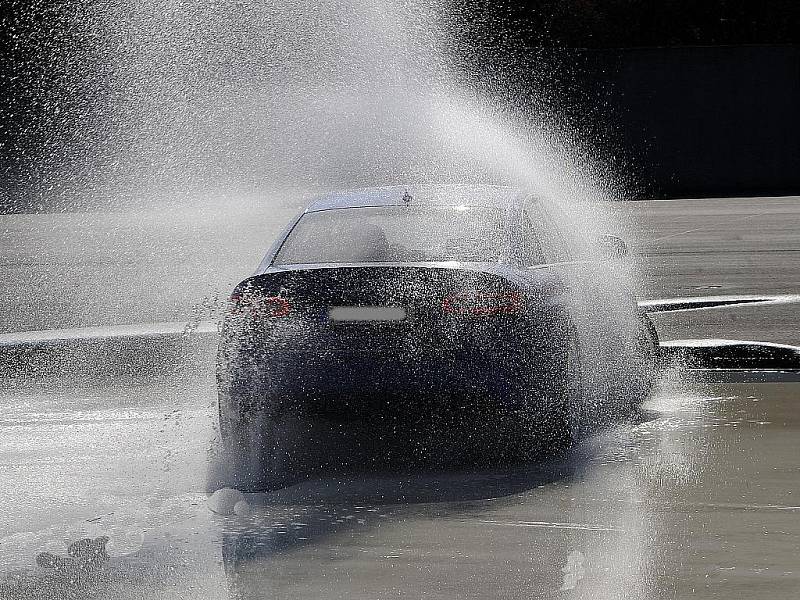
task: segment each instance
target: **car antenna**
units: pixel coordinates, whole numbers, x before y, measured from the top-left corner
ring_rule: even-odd
[[[402,198],[401,198],[405,205],[408,206],[410,205],[413,199],[412,195],[409,193],[407,189],[406,189],[403,194]]]

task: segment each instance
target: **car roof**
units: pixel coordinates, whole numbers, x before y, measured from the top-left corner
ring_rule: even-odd
[[[411,195],[411,206],[455,206],[500,207],[507,208],[520,205],[525,196],[520,191],[511,187],[481,184],[477,185],[461,184],[419,185],[375,187],[329,193],[314,200],[304,212],[316,212],[325,210],[355,208],[390,206],[401,206],[405,204],[404,196]]]

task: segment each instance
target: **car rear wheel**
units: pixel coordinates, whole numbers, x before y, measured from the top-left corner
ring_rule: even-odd
[[[296,470],[293,465],[295,456],[292,445],[298,426],[294,419],[290,418],[277,419],[263,411],[259,411],[246,415],[237,422],[227,422],[221,415],[220,422],[220,429],[225,457],[229,472],[232,486],[243,491],[264,491],[281,488],[297,481]]]
[[[519,441],[515,449],[519,459],[528,460],[556,455],[562,453],[572,445],[584,397],[584,391],[579,344],[574,328],[571,324],[565,337],[565,343],[561,348],[557,348],[545,374],[545,386],[540,383],[540,376],[534,375],[534,384],[526,386],[525,401],[515,418],[513,434]]]
[[[632,381],[634,387],[631,391],[630,396],[633,402],[633,408],[638,408],[649,396],[662,370],[662,365],[657,332],[647,314],[640,314],[640,328],[636,340],[637,359],[639,363],[639,367]]]
[[[220,434],[222,447],[231,485],[243,491],[261,491],[284,487],[294,480],[289,442],[293,439],[292,430],[296,425],[289,415],[283,415],[268,403],[267,388],[258,368],[245,359],[228,363],[218,373],[218,397]]]

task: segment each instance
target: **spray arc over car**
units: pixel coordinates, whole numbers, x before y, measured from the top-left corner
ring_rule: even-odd
[[[535,196],[501,186],[430,185],[375,188],[328,195],[312,203],[271,247],[255,274],[236,286],[223,326],[218,359],[220,433],[239,486],[258,490],[291,483],[313,468],[334,468],[330,433],[361,430],[371,442],[371,458],[438,464],[465,459],[487,462],[527,460],[567,444],[589,424],[637,406],[647,395],[656,372],[658,344],[654,329],[624,286],[608,285],[607,262],[624,254],[624,242],[612,236],[586,240],[585,245],[565,245],[553,207]]]

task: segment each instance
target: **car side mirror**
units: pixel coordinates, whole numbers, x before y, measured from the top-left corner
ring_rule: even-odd
[[[619,237],[611,235],[602,235],[597,240],[597,244],[599,249],[599,253],[602,258],[609,260],[622,258],[628,254],[627,244]]]

